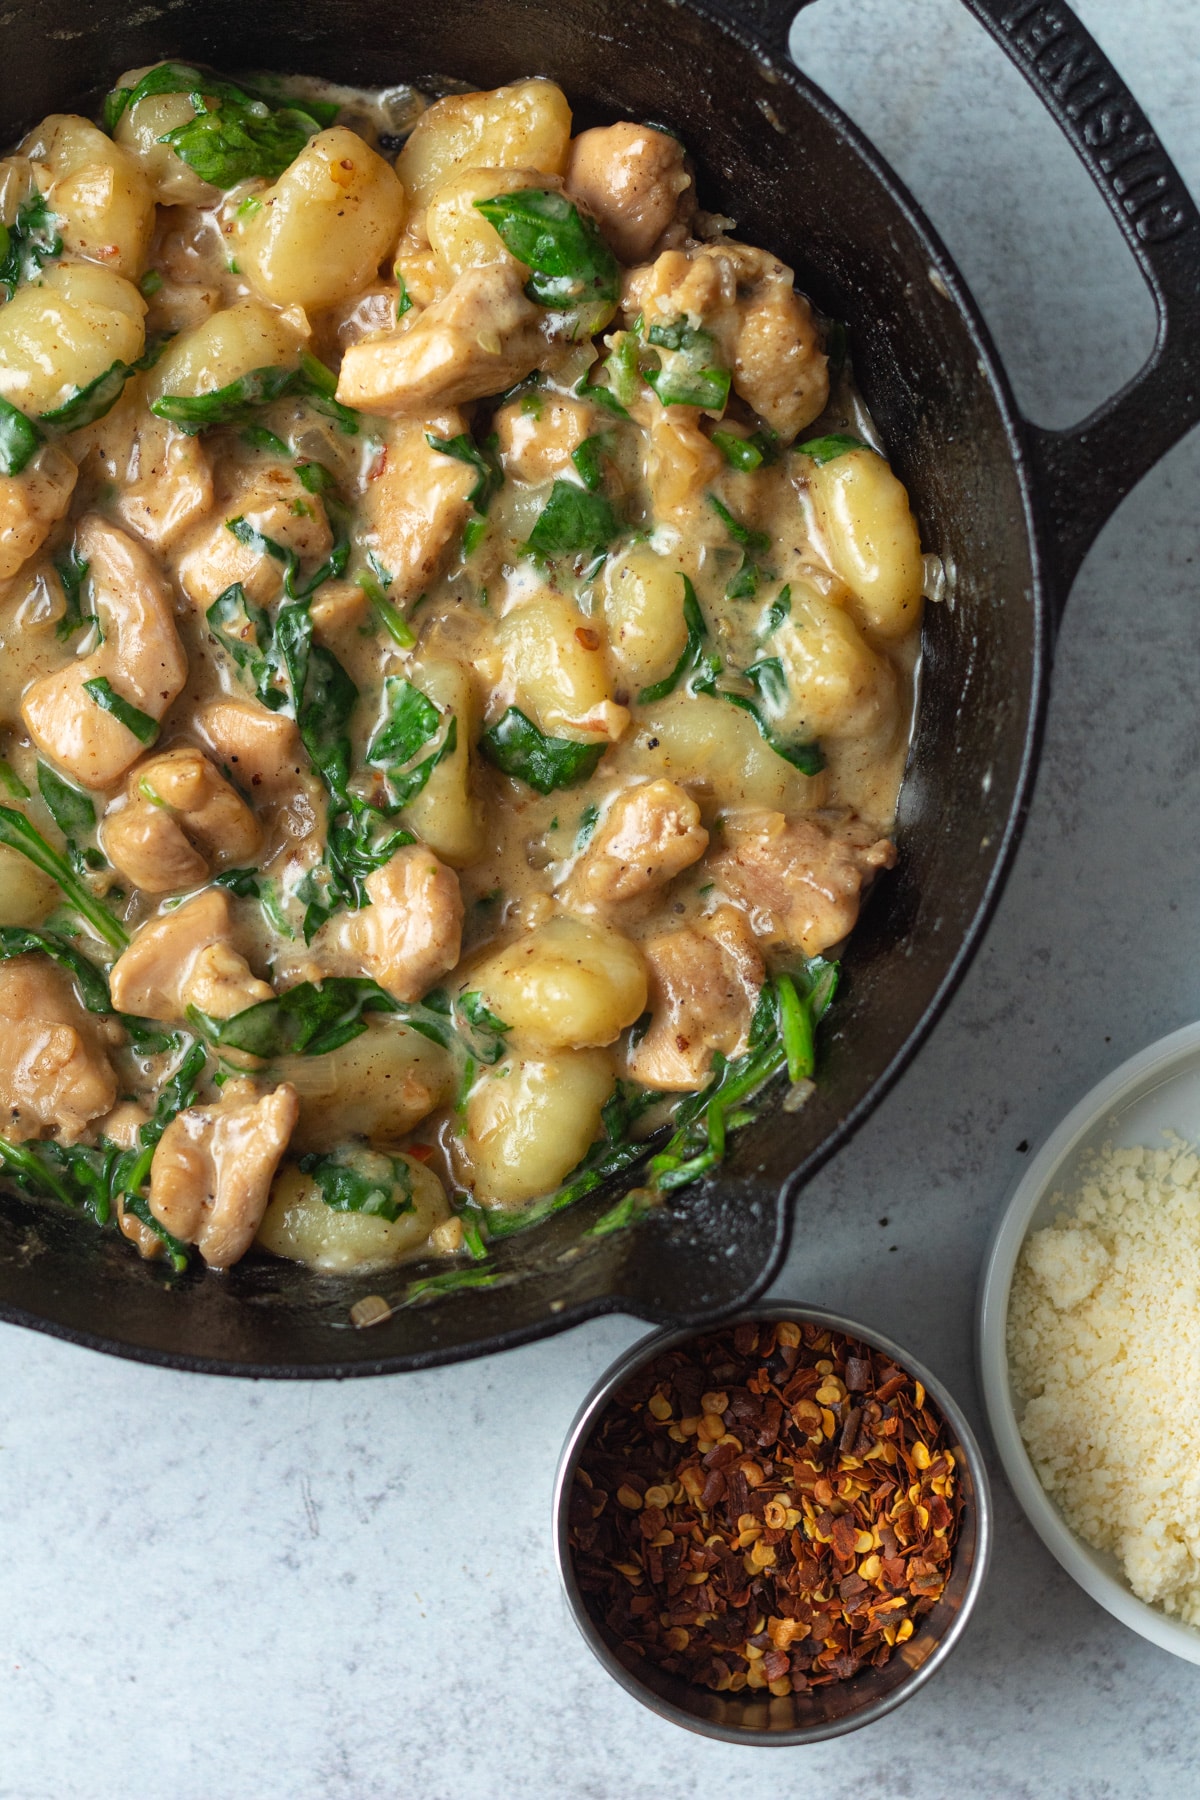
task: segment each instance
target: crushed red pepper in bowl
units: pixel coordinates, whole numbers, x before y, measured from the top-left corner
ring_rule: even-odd
[[[824,1314],[780,1318],[778,1309],[697,1338],[673,1334],[621,1376],[584,1436],[578,1427],[565,1507],[571,1578],[594,1631],[627,1672],[639,1673],[679,1708],[681,1689],[768,1702],[766,1727],[818,1736],[859,1723],[852,1697],[818,1694],[836,1684],[861,1687],[872,1716],[885,1709],[946,1636],[955,1637],[986,1562],[986,1501],[978,1493],[983,1471],[964,1423],[930,1400],[924,1381],[887,1345],[850,1335]],[[970,1516],[968,1581],[952,1583],[965,1505]],[[947,1615],[943,1633],[921,1629],[939,1604]],[[886,1671],[898,1654],[904,1670]]]

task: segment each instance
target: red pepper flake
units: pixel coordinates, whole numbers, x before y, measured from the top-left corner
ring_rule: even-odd
[[[868,1346],[811,1325],[748,1321],[666,1353],[634,1375],[614,1397],[580,1457],[569,1509],[569,1538],[579,1588],[594,1619],[630,1650],[699,1686],[719,1691],[802,1692],[885,1663],[938,1601],[949,1576],[962,1507],[947,1430],[919,1382]]]

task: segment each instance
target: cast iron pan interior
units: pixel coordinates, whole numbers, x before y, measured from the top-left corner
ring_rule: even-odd
[[[1038,736],[1043,679],[1045,602],[1038,589],[1016,416],[994,355],[956,273],[903,191],[831,105],[795,73],[769,69],[732,29],[668,0],[461,1],[453,6],[266,0],[165,6],[158,15],[78,0],[28,0],[6,23],[0,106],[5,142],[48,111],[75,108],[125,69],[172,54],[230,70],[285,67],[369,85],[447,74],[487,87],[537,71],[562,84],[582,125],[625,116],[664,123],[683,136],[699,166],[701,203],[736,219],[737,235],[780,253],[822,310],[846,321],[857,375],[922,522],[925,541],[955,570],[953,604],[928,609],[921,719],[901,805],[901,865],[873,897],[845,960],[845,986],[824,1039],[818,1094],[799,1115],[774,1108],[740,1136],[720,1178],[688,1192],[636,1228],[589,1240],[583,1233],[616,1196],[598,1195],[499,1250],[497,1285],[401,1311],[370,1331],[351,1328],[347,1308],[364,1291],[398,1297],[415,1270],[357,1281],[317,1278],[294,1265],[250,1258],[228,1274],[173,1277],[136,1259],[120,1237],[13,1194],[0,1210],[0,1315],[118,1353],[206,1371],[279,1376],[345,1375],[406,1368],[487,1352],[605,1310],[626,1310],[661,1322],[699,1322],[746,1302],[766,1283],[786,1245],[792,1194],[879,1098],[946,997],[979,934],[1019,824]]]

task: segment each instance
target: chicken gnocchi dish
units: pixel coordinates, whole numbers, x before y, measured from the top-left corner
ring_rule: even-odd
[[[890,835],[909,741],[922,610],[933,562],[854,386],[842,332],[796,289],[792,270],[703,207],[685,145],[662,128],[625,121],[574,133],[568,98],[548,79],[436,98],[162,64],[124,74],[97,117],[48,116],[0,164],[0,1157],[5,1181],[120,1232],[143,1257],[226,1270],[251,1250],[340,1274],[435,1256],[455,1259],[416,1290],[483,1282],[492,1244],[641,1163],[639,1182],[589,1229],[608,1231],[711,1170],[769,1082],[795,1107],[812,1091],[814,1036],[867,888],[897,857]]]

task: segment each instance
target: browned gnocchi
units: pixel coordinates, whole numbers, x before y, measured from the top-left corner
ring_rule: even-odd
[[[0,1086],[11,1100],[0,1152],[5,1179],[119,1229],[141,1256],[227,1269],[251,1250],[409,1292],[394,1266],[438,1257],[471,1274],[496,1241],[648,1161],[637,1204],[652,1205],[705,1174],[770,1082],[790,1080],[799,1105],[815,1073],[814,1035],[866,890],[897,856],[890,838],[908,742],[928,562],[906,492],[876,439],[835,332],[771,251],[736,241],[702,207],[686,146],[652,125],[625,120],[575,133],[568,97],[540,76],[487,92],[370,95],[280,76],[241,79],[168,61],[118,79],[99,119],[48,117],[0,165],[0,1003]]]

